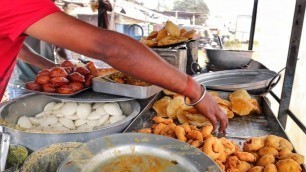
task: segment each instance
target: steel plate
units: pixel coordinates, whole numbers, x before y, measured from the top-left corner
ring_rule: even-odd
[[[34,93],[46,95],[51,96],[62,97],[60,98],[65,97],[70,97],[78,94],[84,91],[91,89],[91,87],[86,87],[88,88],[85,88],[76,92],[75,92],[71,94],[65,94],[55,93],[51,93],[39,91],[32,90],[25,88],[24,89],[29,92]]]
[[[204,171],[211,172],[221,172],[221,169],[206,155],[201,151],[183,142],[181,142],[175,139],[157,135],[137,133],[126,133],[122,134],[114,134],[90,141],[72,151],[68,158],[62,162],[57,171],[60,172],[72,172],[79,171],[94,172],[98,171],[101,172],[108,171],[106,172],[117,171],[131,171],[136,172],[144,171],[148,172],[152,171],[157,172],[165,171],[170,172],[179,172],[183,171],[196,172]]]
[[[118,102],[122,101],[133,100],[133,98],[120,96],[95,92],[90,89],[80,93],[73,96],[68,97],[49,95],[55,99],[63,101],[67,101],[82,102],[94,103],[99,102]]]
[[[200,74],[193,77],[196,81],[200,83],[205,85],[207,88],[225,91],[234,91],[238,89],[245,89],[249,91],[250,90],[263,89],[268,90],[268,87],[272,86],[276,84],[278,80],[277,79],[278,74],[275,72],[268,70],[264,69],[254,70],[241,69],[237,70],[230,70]]]

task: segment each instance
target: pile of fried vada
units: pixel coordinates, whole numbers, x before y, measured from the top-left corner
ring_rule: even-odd
[[[215,137],[212,135],[213,127],[210,122],[206,122],[201,128],[194,125],[190,125],[186,123],[178,125],[174,123],[173,119],[155,116],[153,119],[154,123],[150,128],[143,128],[137,131],[143,133],[156,134],[174,138],[187,143],[199,149],[216,162],[223,171],[228,172],[301,172],[302,170],[300,165],[304,163],[304,156],[293,152],[293,146],[288,140],[274,135],[270,135],[262,137],[254,137],[246,140],[243,145],[243,149],[240,148],[238,144],[224,137],[220,138]]]
[[[217,163],[223,171],[228,172],[301,172],[302,170],[301,166],[304,162],[304,156],[293,152],[293,146],[289,141],[279,136],[271,135],[260,137],[255,137],[247,139],[243,144],[242,150],[235,142],[224,137],[220,138],[212,136],[213,126],[203,115],[199,113],[192,106],[187,106],[184,102],[184,97],[175,93],[165,90],[164,89],[165,96],[153,104],[153,108],[157,114],[153,119],[154,124],[149,128],[142,128],[137,132],[156,134],[174,138],[187,143],[201,150]],[[235,115],[242,116],[261,113],[261,109],[257,100],[251,97],[246,90],[241,89],[229,94],[229,100],[222,99],[217,92],[209,92],[215,99],[222,110],[227,114],[228,118],[232,118]]]
[[[188,31],[185,29],[181,29],[171,21],[167,21],[164,28],[158,31],[152,31],[147,37],[143,37],[140,41],[142,43],[150,47],[163,46],[165,46],[182,42],[186,41],[193,38],[195,34],[195,30],[192,30]]]

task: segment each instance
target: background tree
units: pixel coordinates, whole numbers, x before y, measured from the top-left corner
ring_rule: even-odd
[[[177,11],[192,12],[202,13],[200,17],[195,19],[197,20],[194,22],[199,25],[203,24],[206,20],[209,13],[209,9],[207,5],[204,1],[205,0],[175,0],[174,2],[173,11]]]

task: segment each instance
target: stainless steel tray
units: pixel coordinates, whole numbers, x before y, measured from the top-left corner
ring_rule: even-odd
[[[123,96],[140,99],[144,99],[148,98],[161,91],[163,89],[159,87],[154,85],[148,86],[138,86],[126,84],[122,84],[113,82],[110,82],[106,80],[101,77],[95,77],[97,78],[93,78],[92,82],[93,86],[93,90],[96,92],[100,92],[110,94],[118,95]]]
[[[268,92],[270,91],[272,87],[276,85],[280,78],[280,75],[270,70],[264,69],[253,70],[245,69],[240,69],[236,70],[230,70],[214,72],[207,73],[196,75],[193,78],[198,82],[205,85],[207,88],[216,90],[227,91],[234,91],[238,89],[244,89],[249,91],[252,90],[262,90],[262,92]]]
[[[230,121],[228,128],[227,128],[225,137],[237,141],[237,143],[243,143],[247,138],[267,135],[272,134],[280,136],[288,139],[283,129],[270,108],[267,98],[260,96],[253,96],[253,98],[256,98],[262,108],[263,113],[260,115],[238,116],[233,117]],[[123,132],[134,132],[145,127],[149,127],[154,124],[152,120],[155,115],[156,117],[156,112],[151,108],[154,102],[158,100],[165,95],[162,93],[156,95],[152,100],[140,113],[130,124]],[[228,99],[229,93],[225,92],[219,92],[220,98]]]
[[[86,87],[88,88],[85,88],[76,92],[75,92],[71,94],[65,94],[55,93],[51,93],[39,91],[32,90],[25,88],[23,89],[26,90],[27,92],[41,94],[46,95],[60,97],[68,97],[76,95],[84,91],[91,89],[91,87]]]
[[[118,102],[132,100],[133,98],[128,97],[118,96],[110,94],[107,94],[95,92],[91,89],[89,90],[87,90],[73,96],[66,97],[60,96],[50,95],[52,98],[63,101],[67,101],[82,102],[92,103],[99,102]]]
[[[116,134],[96,139],[89,142],[73,150],[66,160],[62,162],[57,171],[58,172],[68,172],[83,171],[90,172],[129,171],[148,171],[165,172],[163,171],[172,172],[184,172],[188,171],[193,172],[202,172],[206,171],[215,172],[221,172],[221,169],[207,156],[197,149],[187,144],[174,139],[162,136],[156,135],[136,133],[126,133],[122,134]]]

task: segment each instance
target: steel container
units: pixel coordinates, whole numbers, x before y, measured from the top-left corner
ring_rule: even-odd
[[[36,150],[41,148],[55,143],[64,142],[86,142],[93,139],[104,136],[109,134],[122,132],[129,124],[140,112],[140,106],[138,102],[134,100],[127,101],[123,102],[118,102],[123,112],[127,117],[124,119],[115,123],[94,129],[93,131],[87,131],[81,132],[77,131],[61,132],[56,132],[48,133],[36,131],[35,132],[17,127],[16,126],[17,121],[20,116],[33,116],[38,113],[43,111],[44,106],[50,102],[61,102],[60,100],[49,97],[44,95],[36,94],[29,94],[25,95],[1,105],[0,110],[0,125],[4,126],[4,132],[11,135],[11,144],[19,144],[26,147],[31,150]]]
[[[248,50],[234,50],[216,49],[204,49],[206,50],[206,54],[210,65],[212,65],[220,68],[229,69],[241,69],[246,67],[251,60],[253,55],[254,51]]]
[[[152,48],[152,50],[156,52],[158,54],[165,60],[169,63],[177,68],[181,71],[185,73],[186,72],[187,60],[187,49],[185,48]]]

